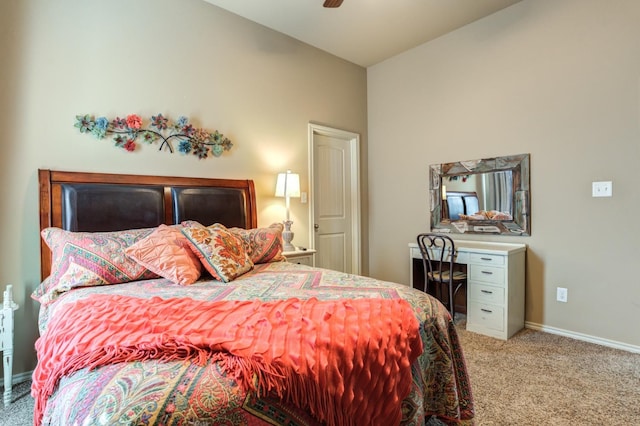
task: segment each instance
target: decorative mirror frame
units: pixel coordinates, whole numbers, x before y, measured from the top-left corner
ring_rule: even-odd
[[[493,235],[507,235],[530,236],[530,173],[529,166],[530,154],[515,155],[460,162],[436,164],[430,166],[430,184],[429,188],[430,202],[430,226],[432,232]],[[513,220],[455,220],[441,219],[442,213],[442,182],[444,178],[491,172],[505,171],[512,170],[512,192]]]

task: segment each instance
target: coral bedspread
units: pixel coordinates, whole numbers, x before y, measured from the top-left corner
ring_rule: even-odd
[[[186,288],[162,279],[72,290],[41,312],[41,338],[37,345],[39,361],[32,391],[37,400],[35,421],[42,417],[42,424],[221,424],[238,425],[392,424],[419,425],[431,414],[450,424],[472,423],[473,405],[464,359],[451,319],[442,305],[424,293],[396,284],[300,265],[282,262],[259,265],[234,282],[202,281]]]

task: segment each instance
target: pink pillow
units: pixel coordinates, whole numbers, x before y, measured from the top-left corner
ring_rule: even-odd
[[[242,239],[246,251],[254,264],[273,262],[286,260],[282,254],[283,246],[282,233],[284,227],[282,223],[275,223],[266,228],[245,229],[241,228],[229,228],[230,231]]]
[[[206,270],[216,279],[225,282],[229,282],[252,269],[253,265],[244,248],[242,240],[229,231],[227,228],[220,224],[215,224],[208,227],[184,227],[180,230],[188,240],[191,248],[198,257]]]
[[[162,277],[179,284],[184,285],[192,284],[198,280],[202,271],[202,266],[198,258],[190,248],[187,238],[182,234],[178,228],[165,225],[160,225],[153,233],[129,247],[124,252],[138,263]]]
[[[34,299],[45,305],[53,301],[63,293],[77,287],[97,286],[122,283],[153,278],[158,278],[158,275],[139,264],[125,254],[125,249],[129,246],[146,237],[153,232],[155,228],[150,228],[108,232],[73,232],[53,227],[42,230],[41,236],[51,251],[52,267],[50,276],[45,279],[32,295]]]

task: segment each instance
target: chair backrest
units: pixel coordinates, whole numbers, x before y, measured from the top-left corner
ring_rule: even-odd
[[[453,269],[455,258],[455,244],[452,238],[446,235],[431,233],[422,233],[417,236],[417,242],[423,259],[425,282],[425,292],[429,276],[436,277],[442,277],[444,272],[448,272],[447,277],[453,277]]]

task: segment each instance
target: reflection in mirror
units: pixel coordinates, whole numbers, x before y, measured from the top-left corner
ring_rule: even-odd
[[[490,234],[517,235],[530,236],[529,154],[516,155],[469,161],[430,165],[430,194],[431,200],[430,223],[432,232]]]

